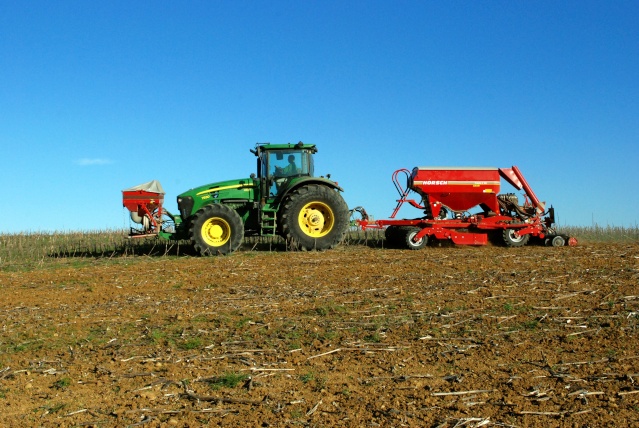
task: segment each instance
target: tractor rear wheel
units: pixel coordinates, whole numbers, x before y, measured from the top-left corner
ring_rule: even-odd
[[[509,247],[519,247],[524,246],[528,243],[530,236],[529,234],[519,235],[515,229],[505,229],[502,234],[505,245]]]
[[[236,211],[225,205],[216,203],[203,206],[193,217],[189,230],[189,234],[195,250],[202,256],[223,254],[227,254],[238,249],[242,242],[244,234],[244,225],[240,217]]]
[[[283,202],[281,220],[282,234],[291,247],[304,250],[323,250],[332,248],[342,241],[349,226],[349,209],[340,193],[324,185],[310,184],[294,190]]]

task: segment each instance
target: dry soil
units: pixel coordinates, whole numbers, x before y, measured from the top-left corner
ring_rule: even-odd
[[[31,271],[0,271],[0,426],[86,427],[309,426],[455,427],[460,426],[572,427],[639,426],[639,245],[587,244],[572,248],[432,247],[417,251],[349,246],[323,252],[243,251],[224,257],[137,257],[58,260]]]

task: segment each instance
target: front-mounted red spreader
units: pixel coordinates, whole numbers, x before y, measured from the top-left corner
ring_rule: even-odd
[[[123,199],[123,206],[127,208],[130,212],[131,220],[140,226],[130,228],[129,237],[134,238],[158,235],[163,229],[165,218],[169,213],[163,208],[164,197],[165,193],[159,181],[154,180],[124,190],[122,191]]]
[[[578,244],[576,239],[556,232],[554,228],[555,219],[553,207],[546,210],[544,202],[540,202],[518,168],[514,166],[510,168],[478,167],[416,167],[411,171],[402,168],[393,173],[393,182],[400,196],[390,219],[369,222],[366,215],[356,223],[364,230],[371,228],[385,229],[386,240],[392,245],[402,245],[412,249],[419,249],[425,246],[429,239],[447,239],[462,245],[486,245],[489,234],[500,233],[506,246],[515,247],[526,245],[531,237],[540,238],[546,245],[559,246]],[[420,219],[394,219],[405,202],[425,213]],[[518,196],[513,193],[499,194],[501,177],[516,189],[524,191],[524,202],[520,204]],[[401,186],[400,175],[406,176],[406,186]],[[412,192],[416,193],[420,200],[410,197]],[[479,209],[475,214],[468,211],[474,208]]]

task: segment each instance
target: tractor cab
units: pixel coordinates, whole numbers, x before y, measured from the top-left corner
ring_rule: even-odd
[[[301,177],[313,177],[314,171],[313,154],[317,152],[315,145],[308,145],[300,142],[296,144],[280,144],[276,145],[272,144],[266,144],[258,145],[255,150],[251,150],[258,158],[258,163],[257,167],[259,180],[262,184],[262,196],[268,199],[273,198],[281,195],[290,185]]]

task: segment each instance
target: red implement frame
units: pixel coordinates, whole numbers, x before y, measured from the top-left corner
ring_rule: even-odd
[[[466,168],[450,167],[414,168],[412,173],[406,169],[400,169],[393,172],[392,180],[400,196],[390,219],[370,221],[366,218],[356,221],[362,229],[379,229],[391,226],[401,226],[415,227],[421,229],[412,238],[415,243],[426,237],[433,237],[439,239],[448,239],[458,245],[485,245],[488,241],[487,231],[513,230],[515,234],[536,236],[543,239],[550,224],[543,218],[545,206],[536,196],[518,168],[514,166],[508,169],[488,168]],[[519,190],[523,189],[525,193],[524,207],[531,206],[535,208],[536,214],[523,221],[501,213],[497,196],[500,187],[499,175]],[[394,218],[405,203],[427,212],[424,218],[399,220]],[[442,208],[453,205],[453,212],[460,212],[481,204],[484,208],[484,212],[470,215],[457,215],[453,218],[437,218]],[[408,197],[411,191],[418,193],[429,206],[423,205]],[[401,173],[407,177],[407,186],[403,188],[398,177]],[[570,238],[567,245],[576,245],[576,239]]]
[[[401,198],[397,200],[397,206],[389,218],[394,219],[403,204],[407,202],[414,207],[420,209],[426,208],[413,199],[408,199],[407,197],[411,190],[410,186],[408,184],[404,190],[399,180],[398,175],[402,172],[406,177],[407,183],[410,183],[410,171],[406,169],[399,169],[394,172],[392,176],[393,183]]]

